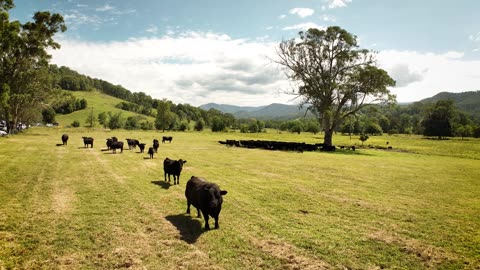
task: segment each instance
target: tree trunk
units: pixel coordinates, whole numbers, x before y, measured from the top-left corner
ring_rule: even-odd
[[[326,128],[325,131],[324,141],[324,145],[331,146],[332,146],[333,130],[334,129]]]
[[[325,133],[324,140],[324,145],[329,146],[333,145],[332,144],[332,140],[334,129],[332,126],[332,115],[331,110],[325,109],[324,109],[322,113],[322,125]]]

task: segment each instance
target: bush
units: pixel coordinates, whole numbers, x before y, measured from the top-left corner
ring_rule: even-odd
[[[71,124],[72,127],[80,127],[80,122],[78,120],[74,120]]]
[[[186,120],[182,120],[184,121],[181,121],[178,127],[178,130],[181,131],[185,131],[189,130],[189,127],[190,129],[188,122]]]
[[[202,131],[204,129],[205,123],[203,119],[198,119],[200,120],[196,121],[194,128],[197,131]]]
[[[42,111],[43,122],[46,123],[54,123],[55,121],[55,110],[53,108],[49,107]]]

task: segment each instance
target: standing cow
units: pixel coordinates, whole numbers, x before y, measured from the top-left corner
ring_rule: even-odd
[[[113,141],[110,147],[113,151],[113,153],[116,153],[116,149],[120,149],[122,154],[123,152],[123,148],[124,144],[123,141],[115,141],[114,143]]]
[[[139,143],[138,145],[140,150],[140,153],[144,153],[145,145],[147,144],[143,143]]]
[[[63,134],[61,138],[63,145],[67,145],[68,140],[69,138],[68,134]]]
[[[162,143],[165,143],[167,140],[170,144],[173,138],[172,136],[163,136],[162,139]]]
[[[88,148],[88,145],[90,145],[92,149],[93,147],[94,138],[92,137],[82,137],[84,142],[84,147],[87,148]]]
[[[154,153],[154,148],[153,147],[149,147],[148,152],[150,159],[153,159]]]
[[[157,153],[159,146],[159,141],[156,139],[154,139],[153,142],[153,146],[155,153]]]
[[[179,179],[183,166],[187,161],[182,159],[176,160],[172,160],[167,157],[164,161],[164,173],[165,181],[167,181],[167,174],[168,176],[168,180],[170,183],[170,175],[173,175],[174,179],[174,185],[179,183]]]
[[[197,217],[200,217],[200,211],[202,212],[205,222],[205,231],[210,229],[208,221],[210,215],[215,221],[215,229],[219,229],[219,225],[218,221],[221,208],[223,202],[223,198],[222,196],[227,194],[227,191],[221,190],[216,184],[207,182],[205,179],[198,177],[192,176],[186,185],[185,195],[187,200],[187,214],[190,214],[190,205],[193,205],[197,210]]]

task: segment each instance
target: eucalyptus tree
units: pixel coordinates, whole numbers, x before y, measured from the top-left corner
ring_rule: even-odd
[[[282,41],[276,50],[277,58],[273,60],[281,66],[294,87],[289,93],[299,97],[302,106],[306,105],[317,117],[325,133],[324,140],[325,145],[332,145],[333,133],[343,120],[350,116],[355,114],[365,106],[377,103],[395,103],[395,96],[390,93],[388,87],[395,85],[395,81],[386,72],[376,66],[375,53],[368,50],[359,48],[356,36],[337,26],[333,26],[323,30],[312,28],[305,32],[300,32],[298,39]]]
[[[33,17],[33,22],[27,22],[23,24],[18,21],[10,21],[9,15],[8,11],[14,7],[13,0],[0,0],[0,109],[2,114],[2,118],[10,122],[9,128],[15,127],[22,115],[27,115],[29,110],[38,109],[47,98],[52,89],[49,75],[48,74],[48,62],[51,57],[48,53],[48,49],[56,49],[61,48],[59,44],[53,40],[53,36],[59,31],[64,32],[66,29],[62,15],[56,14],[52,14],[46,11],[42,12],[36,12]]]

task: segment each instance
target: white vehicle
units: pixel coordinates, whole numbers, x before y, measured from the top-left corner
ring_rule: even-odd
[[[6,136],[7,134],[7,132],[2,130],[0,130],[0,136]]]

